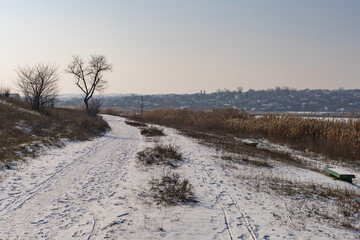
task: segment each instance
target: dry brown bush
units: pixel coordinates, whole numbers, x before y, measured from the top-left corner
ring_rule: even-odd
[[[141,127],[139,128],[146,127],[148,126],[144,123],[136,121],[131,121],[125,120],[125,124],[136,127]]]
[[[159,128],[154,126],[149,126],[151,127],[146,127],[142,129],[141,130],[141,134],[148,137],[159,136],[163,136],[165,135],[163,131],[164,130],[163,128]]]
[[[150,182],[151,184],[151,191],[155,199],[159,203],[163,203],[166,205],[172,205],[189,202],[194,202],[195,200],[194,192],[193,187],[190,183],[188,179],[180,180],[180,176],[178,173],[174,173],[169,171],[169,172],[165,173],[158,179],[153,178]]]
[[[229,133],[239,137],[265,137],[274,142],[285,143],[289,144],[299,149],[308,149],[312,151],[322,153],[332,158],[337,158],[354,163],[359,164],[360,154],[360,119],[345,121],[318,119],[312,119],[291,115],[280,116],[266,115],[258,118],[243,111],[232,109],[219,109],[211,111],[199,111],[187,109],[158,109],[151,111],[145,111],[143,114],[143,120],[147,122],[178,128],[195,129],[199,131]]]
[[[149,165],[151,164],[164,165],[168,165],[174,167],[176,166],[176,162],[182,159],[182,156],[179,150],[179,147],[175,145],[169,144],[165,145],[161,144],[157,144],[152,148],[145,148],[144,150],[137,153],[137,158],[142,162]]]

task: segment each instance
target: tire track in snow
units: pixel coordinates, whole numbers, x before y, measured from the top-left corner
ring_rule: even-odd
[[[244,210],[239,207],[236,201],[233,197],[228,191],[229,190],[225,190],[229,197],[231,198],[234,205],[243,216],[244,220],[245,220],[246,226],[253,240],[257,240],[256,236],[248,220],[248,216],[246,214]]]
[[[128,159],[128,156],[134,154],[134,150],[130,150],[129,152],[125,152],[121,154],[121,156],[120,160],[114,157],[111,152],[107,152],[106,155],[103,160],[103,168],[108,169],[112,167],[116,164],[120,164],[123,168],[127,164],[125,160],[126,159]],[[89,240],[96,239],[100,236],[100,237],[105,234],[100,233],[106,229],[109,225],[102,229],[103,222],[101,221],[101,217],[99,216],[93,211],[88,206],[87,208],[93,217],[93,225],[90,234],[87,239]],[[121,176],[119,178],[122,182],[126,182],[125,178],[127,174],[127,171],[126,171],[122,168],[117,170],[121,172],[119,172]],[[105,200],[104,206],[105,204],[105,206],[109,205],[109,199],[115,195],[115,192],[112,192],[107,198],[99,199],[97,200]]]
[[[88,238],[87,238],[88,240],[95,239],[98,237],[100,230],[101,226],[100,225],[99,220],[95,215],[93,212],[93,224],[92,229]]]
[[[256,235],[254,232],[254,231],[248,220],[248,217],[244,210],[238,206],[237,202],[227,189],[224,190],[230,198],[237,210],[240,212],[244,219],[246,228],[248,229],[249,233],[253,240],[257,240]],[[210,172],[205,167],[204,169],[209,177],[216,183],[218,182],[217,178]]]
[[[251,225],[248,220],[248,217],[244,210],[237,204],[237,202],[227,189],[223,190],[222,188],[215,189],[212,185],[219,185],[217,178],[206,168],[206,165],[201,162],[202,164],[203,169],[211,180],[215,183],[213,184],[209,183],[206,179],[201,173],[199,169],[195,166],[195,168],[196,172],[200,175],[203,180],[212,191],[211,194],[215,196],[217,200],[216,199],[217,204],[219,204],[224,216],[224,221],[227,232],[228,230],[229,238],[234,240],[233,235],[233,234],[230,227],[231,227],[229,223],[229,218],[226,213],[226,211],[223,205],[220,200],[220,197],[221,193],[226,193],[226,194],[230,199],[237,210],[242,216],[244,219],[245,226],[250,235],[250,236],[253,240],[257,240],[256,235]],[[215,194],[218,191],[220,191],[220,195]]]
[[[211,171],[216,169],[215,162],[212,160],[206,161],[201,159],[209,158],[207,149],[202,152],[203,147],[201,145],[200,148],[196,147],[191,147],[186,151],[187,157],[191,165],[191,168],[193,168],[198,176],[201,177],[202,181],[208,189],[210,189],[209,193],[215,197],[215,201],[213,205],[214,207],[217,203],[220,206],[224,220],[225,229],[228,233],[230,239],[238,238],[235,236],[235,232],[247,232],[251,240],[257,240],[256,233],[249,221],[249,218],[244,210],[240,207],[235,199],[227,189],[223,187],[223,181],[218,181],[217,177],[215,177]],[[192,141],[196,146],[198,143],[192,139],[188,137],[182,135],[173,130],[170,130],[171,133],[169,137],[170,137],[172,142],[176,142],[180,145],[187,146],[187,141]],[[240,230],[239,224],[235,224],[235,227],[231,224],[236,222],[239,221],[244,227],[243,231]],[[232,211],[231,206],[235,206],[234,207]],[[195,159],[201,160],[196,162]],[[226,207],[227,204],[230,207]],[[242,217],[244,220],[242,221]]]
[[[0,228],[0,239],[8,239],[15,238],[19,239],[40,238],[50,239],[57,238],[67,239],[71,237],[91,240],[105,237],[112,228],[102,229],[103,224],[108,225],[119,220],[113,210],[126,203],[127,196],[121,192],[128,186],[121,184],[126,182],[126,177],[128,173],[128,166],[137,150],[140,136],[137,130],[126,126],[121,119],[113,117],[107,117],[112,124],[113,130],[98,140],[79,145],[79,150],[76,144],[68,150],[59,151],[63,154],[56,155],[48,154],[45,158],[49,164],[53,164],[49,160],[54,161],[56,168],[49,172],[45,178],[37,180],[33,186],[21,190],[17,195],[10,197],[11,202],[2,208],[0,212],[2,216]],[[42,174],[39,168],[33,167],[34,174]],[[64,161],[67,154],[71,158]],[[20,182],[22,187],[28,185]],[[32,175],[31,171],[25,175]]]
[[[36,185],[36,186],[29,190],[24,194],[16,196],[15,199],[6,205],[1,209],[0,208],[0,213],[7,209],[9,207],[13,205],[18,205],[12,209],[16,210],[21,207],[24,203],[32,198],[38,193],[47,187],[52,180],[60,173],[61,173],[66,169],[67,169],[76,162],[84,158],[91,153],[94,149],[107,140],[108,139],[106,139],[102,141],[97,143],[89,150],[84,154],[74,159],[73,161],[62,168],[56,171],[49,177],[43,181]],[[21,202],[19,204],[15,203],[17,202]]]
[[[218,202],[219,198],[219,195],[217,195],[213,192],[215,192],[215,189],[209,184],[208,183],[204,177],[200,172],[198,168],[195,166],[194,168],[196,171],[201,177],[204,183],[206,183],[208,187],[212,190],[211,194],[215,196],[216,200],[216,201],[215,205],[217,202],[220,206],[223,214],[224,219],[224,223],[229,236],[231,240],[233,240],[233,235],[231,231],[229,223],[227,214],[226,213],[225,209],[221,203],[222,202]]]
[[[229,223],[227,218],[228,218],[225,210],[222,204],[220,202],[219,204],[222,210],[223,211],[225,224],[229,234],[230,239],[233,240],[233,237],[231,231],[229,227]]]

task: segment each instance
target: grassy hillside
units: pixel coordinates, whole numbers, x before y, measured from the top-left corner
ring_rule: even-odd
[[[20,100],[5,98],[0,98],[0,168],[9,168],[14,160],[22,159],[27,156],[35,156],[40,147],[45,145],[58,145],[63,138],[73,140],[86,140],[99,135],[109,129],[109,125],[100,117],[90,117],[85,112],[77,110],[57,108],[49,109],[44,113],[32,111],[29,104]]]

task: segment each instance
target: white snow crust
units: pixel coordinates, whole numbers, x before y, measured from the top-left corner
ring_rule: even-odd
[[[174,206],[157,205],[148,194],[150,186],[149,180],[165,171],[164,167],[154,166],[146,167],[137,162],[135,153],[155,143],[140,135],[139,129],[125,124],[122,118],[103,115],[113,129],[104,136],[85,142],[67,142],[63,148],[51,148],[35,159],[31,159],[18,170],[9,170],[1,172],[0,193],[0,239],[356,239],[358,232],[340,228],[332,228],[325,224],[308,218],[305,227],[291,226],[278,216],[286,207],[289,201],[278,195],[259,191],[252,188],[237,176],[242,175],[266,174],[261,170],[256,170],[247,166],[223,167],[223,162],[215,149],[201,145],[195,141],[179,134],[173,129],[165,129],[166,136],[156,140],[163,143],[172,143],[179,146],[185,160],[174,171],[178,172],[182,178],[188,178],[194,189],[198,203]],[[267,175],[275,174],[298,180],[329,183],[349,187],[347,183],[339,182],[318,173],[302,169],[301,171],[290,166],[269,169]],[[350,186],[359,189],[355,184]]]

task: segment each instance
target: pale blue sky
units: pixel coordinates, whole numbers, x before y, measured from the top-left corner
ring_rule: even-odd
[[[280,0],[247,1],[233,0],[172,0],[130,0],[126,1],[44,0],[0,0],[0,84],[12,86],[11,81],[16,75],[14,71],[19,65],[31,65],[39,62],[52,63],[60,66],[62,93],[79,93],[71,76],[64,73],[65,66],[72,61],[72,54],[78,54],[86,58],[91,54],[104,54],[113,65],[114,71],[106,75],[110,83],[106,93],[190,93],[204,90],[208,92],[223,88],[234,89],[239,85],[246,89],[263,89],[286,86],[298,88],[360,88],[360,0],[304,0],[300,1]]]

